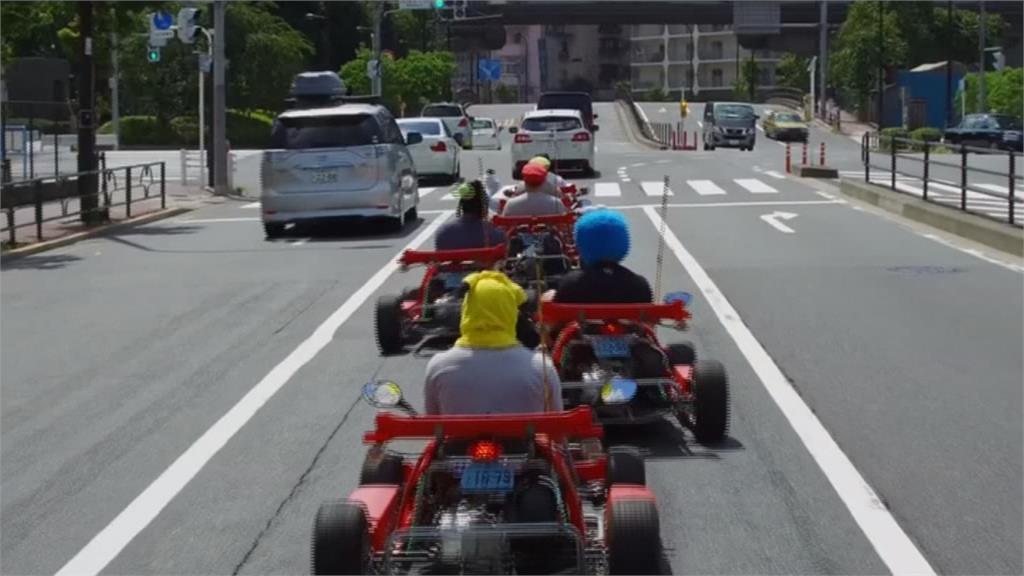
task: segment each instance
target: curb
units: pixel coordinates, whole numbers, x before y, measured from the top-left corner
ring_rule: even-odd
[[[842,178],[839,186],[841,193],[903,217],[973,241],[1016,256],[1024,256],[1024,231],[1008,224],[991,221],[985,218],[893,191],[883,187],[848,178]]]
[[[630,105],[623,100],[617,99],[615,103],[620,122],[624,125],[632,140],[639,145],[658,150],[662,150],[662,145],[651,140],[644,136],[641,128],[639,134],[637,134],[637,127],[632,112],[624,109]]]
[[[197,209],[198,207],[179,206],[160,210],[112,224],[105,225],[92,229],[58,238],[3,252],[0,256],[3,262],[70,245],[89,238],[100,236],[123,229],[146,224],[156,221],[176,216]]]

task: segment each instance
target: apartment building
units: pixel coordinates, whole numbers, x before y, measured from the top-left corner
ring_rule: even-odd
[[[685,90],[687,97],[693,97],[694,91],[709,97],[727,97],[732,95],[739,73],[741,61],[751,59],[751,51],[741,48],[730,26],[717,25],[633,25],[629,31],[631,81],[634,92],[644,92],[654,89],[660,89],[666,92],[679,92]],[[781,53],[759,49],[753,55],[759,70],[758,89],[770,89],[775,87],[775,70]]]

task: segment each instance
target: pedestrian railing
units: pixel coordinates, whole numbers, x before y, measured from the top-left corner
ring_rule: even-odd
[[[17,230],[34,225],[37,240],[44,239],[44,224],[78,216],[85,224],[99,224],[110,221],[111,208],[124,206],[125,218],[131,218],[133,203],[159,198],[161,208],[166,208],[166,171],[164,161],[82,172],[3,183],[0,198],[0,209],[6,216],[4,224],[0,231],[12,245],[17,243]],[[87,187],[97,192],[84,195],[79,194],[79,181],[91,180]]]
[[[948,206],[983,217],[1021,227],[1018,213],[1024,206],[1024,201],[1016,194],[1024,179],[1016,170],[1022,155],[1012,151],[1002,151],[947,143],[929,142],[893,136],[882,136],[868,132],[861,139],[861,154],[865,182],[884,185],[895,191],[919,197],[926,201]],[[1005,159],[1007,168],[1003,170],[971,165],[970,160],[990,159]],[[993,165],[1001,160],[990,160]],[[943,157],[954,161],[942,161]],[[950,153],[938,154],[939,150]]]

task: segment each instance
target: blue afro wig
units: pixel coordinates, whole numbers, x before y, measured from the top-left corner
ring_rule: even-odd
[[[618,212],[607,209],[597,209],[583,214],[576,222],[574,232],[576,245],[583,264],[589,266],[607,262],[619,263],[626,257],[630,248],[630,237],[627,223],[624,217]]]

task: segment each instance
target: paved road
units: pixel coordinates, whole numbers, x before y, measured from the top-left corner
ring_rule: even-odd
[[[1021,262],[956,242],[839,199],[828,184],[803,182],[781,174],[780,147],[759,145],[754,151],[658,152],[634,144],[613,105],[599,104],[598,177],[588,181],[599,202],[623,208],[633,228],[634,247],[627,264],[654,278],[659,212],[661,178],[670,177],[664,288],[695,292],[692,337],[700,355],[723,360],[730,374],[733,392],[731,439],[722,447],[705,448],[669,422],[642,431],[611,431],[612,442],[637,444],[649,451],[648,478],[659,498],[667,560],[674,574],[877,574],[910,565],[918,551],[938,573],[1020,574],[1022,563],[1022,346]],[[375,412],[359,401],[360,385],[377,376],[402,382],[413,404],[422,405],[423,358],[378,356],[371,334],[373,298],[419,281],[419,271],[389,274],[386,264],[406,246],[422,243],[455,206],[439,189],[422,188],[421,222],[397,235],[379,235],[366,226],[298,233],[271,243],[263,239],[256,204],[232,201],[158,223],[4,265],[2,396],[0,428],[0,572],[53,573],[64,567],[108,574],[300,573],[308,569],[310,527],[318,504],[352,489],[364,449],[357,441]],[[464,175],[475,176],[477,156],[504,176],[510,169],[507,149],[466,153]],[[476,107],[474,114],[505,119],[519,115],[522,107]],[[866,504],[858,477],[870,484],[890,512]]]

